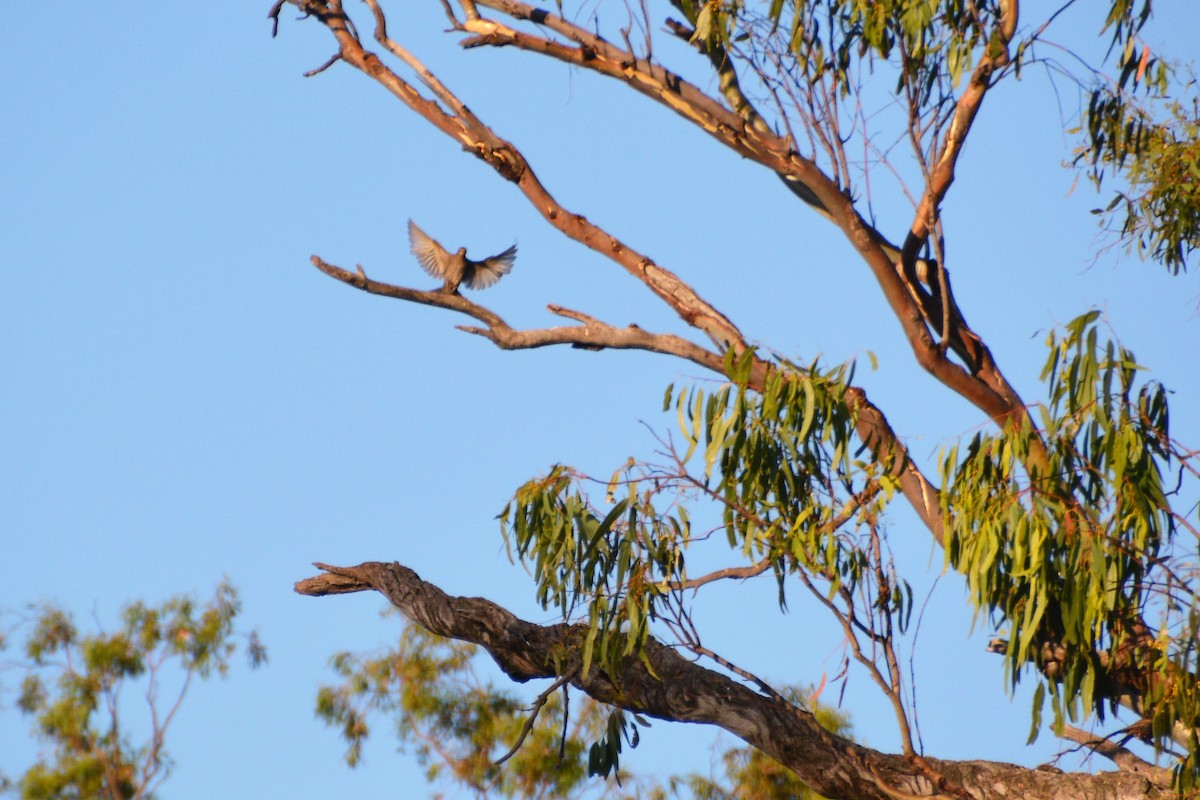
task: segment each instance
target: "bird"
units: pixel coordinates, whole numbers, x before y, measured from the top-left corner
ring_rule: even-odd
[[[407,224],[411,251],[423,269],[431,276],[445,281],[441,291],[450,294],[457,294],[460,283],[471,289],[484,289],[490,287],[511,270],[515,259],[517,248],[515,244],[502,252],[479,261],[467,258],[465,246],[451,253],[426,234],[410,219]]]

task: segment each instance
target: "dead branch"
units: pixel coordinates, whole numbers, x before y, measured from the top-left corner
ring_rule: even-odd
[[[724,363],[721,355],[676,335],[652,333],[636,325],[617,328],[583,313],[553,305],[547,306],[551,313],[583,323],[577,326],[527,330],[514,329],[495,312],[456,293],[448,293],[438,290],[420,290],[393,285],[368,278],[361,269],[351,272],[326,262],[317,256],[312,256],[312,263],[325,274],[348,285],[373,294],[459,312],[483,322],[486,327],[458,326],[460,330],[484,337],[505,350],[530,349],[555,345],[567,345],[590,350],[615,349],[634,349],[674,356],[693,362],[706,369],[721,372]]]
[[[545,690],[537,697],[523,725],[516,741],[506,753],[493,762],[495,766],[501,765],[517,753],[531,731],[540,712],[548,700],[550,695],[565,685],[574,676],[567,674],[559,677]]]

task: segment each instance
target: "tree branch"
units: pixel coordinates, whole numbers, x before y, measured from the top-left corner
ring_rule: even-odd
[[[992,76],[1010,62],[1008,47],[1015,33],[1019,15],[1019,0],[1001,0],[1002,11],[984,52],[956,106],[950,121],[950,127],[942,142],[933,168],[928,179],[925,193],[915,215],[906,249],[919,247],[929,233],[933,221],[937,216],[939,207],[954,179],[956,165],[971,126],[992,83]]]
[[[545,690],[539,694],[534,703],[527,718],[523,724],[516,741],[506,753],[492,763],[496,766],[500,766],[516,754],[532,730],[537,717],[551,695],[566,684],[574,676],[568,675],[560,676]]]
[[[744,121],[698,89],[672,73],[622,50],[556,15],[515,0],[488,0],[480,4],[559,32],[579,45],[572,47],[508,29],[490,20],[468,19],[464,27],[479,34],[467,43],[513,44],[616,77],[695,122],[735,150],[808,187],[826,208],[837,204],[840,211],[830,216],[846,230],[872,268],[913,340],[922,339],[927,363],[936,363],[945,382],[990,413],[1007,414],[1011,408],[960,367],[940,358],[921,321],[921,313],[881,245],[881,236],[858,215],[849,199],[810,161],[797,155],[785,140]],[[472,116],[466,118],[445,113],[438,104],[425,98],[364,49],[348,24],[339,0],[288,0],[329,27],[339,44],[342,59],[372,77],[408,106],[490,164],[505,178],[515,182],[538,211],[558,230],[618,263],[650,288],[684,320],[707,334],[722,349],[729,345],[739,351],[748,346],[737,327],[675,276],[584,219],[562,208],[536,178],[519,151]],[[936,490],[910,460],[881,413],[856,389],[847,401],[859,417],[859,434],[877,457],[888,452],[905,495],[938,540],[943,541]],[[591,341],[567,329],[553,329],[542,336],[519,337],[495,315],[481,318],[500,347],[530,347],[561,343],[588,346],[632,347],[679,355],[674,342],[635,329],[590,328],[608,335]],[[361,275],[361,283],[346,278],[349,274],[328,265],[322,271],[361,289],[470,313],[474,305],[462,298],[435,297],[374,282]],[[677,339],[686,359],[723,373],[723,363],[711,352]],[[768,365],[760,359],[754,367],[752,382],[760,386]],[[453,107],[464,107],[438,82],[438,95]],[[414,58],[408,66],[428,73]],[[380,28],[376,36],[386,39],[386,29]]]
[[[978,407],[1002,427],[1025,412],[1023,402],[995,365],[981,339],[962,325],[962,344],[955,346],[971,371],[947,359],[943,350],[934,342],[925,321],[928,316],[904,272],[899,256],[901,252],[858,213],[851,198],[811,160],[798,154],[787,139],[752,121],[758,113],[745,108],[746,119],[672,72],[630,53],[557,15],[518,0],[483,0],[479,5],[496,10],[516,20],[532,22],[566,38],[571,44],[515,30],[491,19],[468,21],[462,27],[475,35],[463,42],[463,46],[512,46],[540,54],[617,79],[684,117],[741,155],[775,171],[786,180],[790,189],[840,228],[872,272],[905,333],[919,364],[945,385]],[[956,132],[965,137],[970,103],[964,103]],[[951,158],[943,170],[954,166]]]
[[[742,352],[750,347],[735,325],[678,277],[592,223],[562,207],[538,179],[520,151],[485,125],[419,62],[389,38],[376,0],[368,2],[376,18],[376,38],[410,69],[437,99],[429,99],[366,50],[339,0],[287,0],[328,27],[338,43],[341,60],[370,76],[396,97],[516,185],[538,212],[561,233],[608,257],[648,287],[686,323],[705,333],[716,345],[715,353],[676,337],[648,333],[633,325],[619,330],[577,312],[555,311],[584,324],[536,331],[515,331],[494,313],[463,298],[389,286],[324,265],[326,273],[365,290],[460,311],[481,320],[486,327],[464,327],[504,348],[527,348],[552,344],[639,349],[675,355],[723,374],[723,351]],[[689,119],[735,151],[806,187],[853,244],[872,271],[912,347],[916,360],[942,383],[977,406],[1003,427],[1029,417],[1023,402],[996,365],[981,340],[970,371],[947,359],[944,349],[933,341],[922,307],[882,236],[857,212],[853,200],[811,160],[796,153],[788,140],[747,121],[676,75],[550,13],[515,0],[484,0],[480,5],[552,30],[573,42],[569,44],[515,31],[468,13],[462,27],[475,35],[466,44],[518,45],[617,78]],[[861,389],[849,390],[846,405],[855,414],[858,436],[899,480],[904,495],[939,542],[945,543],[937,491],[914,465],[880,411],[868,402]],[[950,186],[955,161],[993,73],[980,66],[957,107],[943,151],[931,175],[926,197],[938,200]],[[1007,0],[999,27],[1000,40],[986,55],[993,70],[1007,63],[1007,42],[1016,23],[1017,0]],[[759,387],[771,364],[756,359],[750,385]],[[1027,461],[1032,473],[1045,460],[1035,441]],[[944,279],[938,295],[948,302],[953,298]],[[970,333],[963,322],[958,331]]]
[[[749,347],[741,333],[733,323],[676,276],[583,217],[564,208],[542,184],[520,151],[482,122],[420,62],[389,39],[377,16],[376,37],[410,68],[453,113],[445,111],[438,102],[425,98],[410,84],[390,69],[374,54],[365,50],[339,0],[287,0],[308,14],[321,20],[335,37],[343,61],[369,76],[417,113],[491,166],[505,179],[515,184],[533,206],[551,225],[570,238],[609,258],[643,283],[687,323],[705,333],[721,350],[732,348],[738,353]],[[464,24],[468,29],[494,24],[486,21],[468,19]]]
[[[511,327],[495,312],[460,295],[434,290],[420,290],[393,285],[368,278],[362,270],[351,272],[328,263],[314,255],[311,262],[325,274],[341,282],[372,294],[456,311],[482,321],[486,327],[458,326],[460,330],[484,337],[504,350],[527,349],[564,344],[587,350],[616,349],[634,349],[674,356],[690,361],[710,370],[722,373],[724,363],[722,355],[675,335],[651,333],[635,325],[617,328],[580,312],[553,305],[547,306],[551,313],[583,323],[577,326],[529,330],[519,330]]]
[[[1073,726],[1064,724],[1058,735],[1063,738],[1075,742],[1092,751],[1110,760],[1122,770],[1145,775],[1159,783],[1170,782],[1170,770],[1158,767],[1146,761],[1121,745],[1106,738],[1099,737],[1089,732]]]
[[[1147,776],[1123,772],[1094,775],[1052,773],[992,762],[925,759],[926,765],[902,756],[881,753],[825,731],[807,711],[756,692],[726,676],[700,666],[651,638],[646,643],[644,658],[632,656],[621,662],[619,675],[609,675],[594,667],[586,674],[579,670],[569,683],[599,701],[660,719],[716,725],[770,755],[825,797],[888,800],[964,792],[977,799],[1022,797],[1067,800],[1090,798],[1172,798],[1171,790]],[[420,579],[414,571],[397,563],[371,562],[345,568],[316,563],[323,573],[298,582],[294,589],[302,595],[315,596],[373,590],[381,593],[409,619],[433,633],[483,646],[507,676],[518,682],[558,678],[579,668],[586,625],[559,624],[543,626],[524,621],[487,599],[455,597]],[[933,769],[948,785],[938,787],[926,774]]]

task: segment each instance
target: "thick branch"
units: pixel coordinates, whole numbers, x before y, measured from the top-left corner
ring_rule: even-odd
[[[808,712],[756,692],[726,676],[686,660],[652,638],[646,643],[645,660],[633,656],[622,662],[620,675],[609,675],[594,667],[586,676],[579,670],[569,682],[597,700],[660,719],[716,725],[775,758],[825,797],[861,800],[895,800],[899,798],[966,796],[977,798],[1167,798],[1171,792],[1143,776],[1127,773],[1061,774],[996,763],[919,760],[881,753],[825,731]],[[402,565],[373,562],[347,568],[316,564],[324,573],[296,583],[296,592],[311,596],[377,590],[409,618],[432,633],[481,645],[512,680],[555,679],[578,670],[586,626],[565,624],[542,626],[524,621],[487,599],[450,596]],[[943,780],[938,786],[927,776],[932,771]]]
[[[493,20],[467,20],[463,29],[475,34],[464,45],[512,46],[551,57],[617,79],[683,116],[736,152],[771,169],[789,181],[789,187],[840,227],[870,268],[901,325],[919,364],[943,383],[1003,425],[1025,410],[1019,397],[995,366],[981,339],[963,326],[963,358],[971,365],[971,372],[948,359],[929,334],[924,313],[900,267],[897,249],[859,214],[849,196],[811,160],[797,154],[786,139],[740,116],[677,75],[624,50],[553,13],[518,0],[483,0],[480,4],[517,20],[531,21],[568,39],[570,44],[507,27]],[[958,127],[964,137],[967,127]]]
[[[901,490],[910,505],[941,546],[945,546],[944,522],[940,507],[940,492],[928,480],[911,459],[905,446],[900,442],[881,411],[869,401],[864,391],[858,388],[850,388],[846,394],[846,403],[856,419],[856,433],[872,452],[872,457],[887,468],[892,476],[899,479]]]

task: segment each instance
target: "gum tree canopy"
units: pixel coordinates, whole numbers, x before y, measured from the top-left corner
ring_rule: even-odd
[[[1167,396],[1090,311],[1049,335],[1043,397],[1022,398],[956,300],[946,261],[953,235],[942,214],[952,197],[956,167],[991,91],[1035,65],[1070,80],[1080,97],[1073,165],[1112,200],[1098,215],[1112,237],[1175,274],[1186,271],[1200,242],[1200,150],[1193,82],[1138,37],[1150,17],[1150,0],[1086,4],[1104,56],[1094,64],[1050,41],[1063,6],[1041,19],[1023,19],[1018,0],[677,0],[582,9],[536,7],[520,0],[442,0],[446,26],[465,48],[507,47],[605,76],[673,111],[717,143],[782,178],[798,214],[817,214],[846,239],[875,281],[928,381],[911,389],[929,403],[956,395],[977,408],[985,425],[927,469],[911,459],[882,409],[853,381],[853,367],[790,361],[753,342],[740,326],[681,277],[557,199],[515,142],[506,141],[407,48],[406,38],[436,33],[389,28],[383,0],[279,0],[270,12],[277,28],[289,6],[334,37],[337,53],[313,75],[344,61],[512,183],[548,225],[624,269],[678,316],[684,336],[609,323],[583,310],[549,306],[562,326],[518,330],[472,296],[394,286],[313,258],[323,273],[363,291],[467,314],[476,323],[462,328],[506,349],[564,345],[585,349],[640,349],[681,359],[713,373],[717,383],[667,389],[664,407],[676,410],[679,426],[654,463],[628,462],[605,485],[560,466],[520,487],[502,516],[508,544],[533,575],[538,602],[562,615],[560,624],[530,624],[484,599],[452,597],[395,562],[333,567],[296,585],[306,595],[378,590],[416,624],[435,634],[480,644],[512,680],[549,679],[613,707],[613,722],[592,753],[591,770],[606,775],[615,765],[626,713],[718,726],[778,761],[829,798],[1166,796],[1198,786],[1200,717],[1195,564],[1197,458],[1169,434]],[[1010,681],[1035,676],[1034,731],[1045,713],[1055,733],[1111,760],[1119,769],[1090,776],[922,755],[914,744],[911,699],[895,644],[913,620],[913,593],[889,556],[880,521],[892,501],[909,505],[965,584],[976,615],[996,626],[992,646]],[[693,598],[722,581],[760,578],[807,596],[842,626],[850,652],[890,701],[903,752],[882,754],[823,729],[810,712],[695,636]],[[875,228],[870,181],[897,180],[913,202],[907,231]],[[725,545],[724,568],[696,575],[684,561],[693,549]],[[1076,726],[1120,712],[1125,728],[1101,739]],[[1152,765],[1124,746],[1134,739],[1150,744],[1173,769]]]

